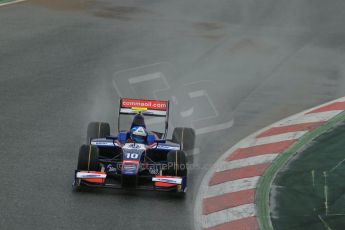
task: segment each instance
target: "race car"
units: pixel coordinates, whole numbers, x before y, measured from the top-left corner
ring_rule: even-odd
[[[110,124],[102,122],[93,122],[89,123],[87,131],[87,144],[80,147],[77,169],[75,172],[73,187],[78,191],[84,187],[105,188],[118,188],[151,190],[175,192],[184,194],[187,189],[187,158],[186,153],[190,153],[193,151],[195,142],[195,131],[191,128],[174,128],[171,140],[167,140],[169,119],[169,101],[121,98],[119,103],[118,126],[118,131],[117,135],[110,135]],[[149,126],[155,127],[155,131],[149,130]],[[127,129],[122,130],[123,125],[127,125]]]

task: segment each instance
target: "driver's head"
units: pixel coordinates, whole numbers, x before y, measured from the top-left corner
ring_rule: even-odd
[[[131,127],[132,128],[136,126],[141,126],[145,128],[146,128],[144,116],[142,114],[138,114],[134,116]]]
[[[144,126],[135,126],[131,129],[130,134],[130,136],[132,140],[136,143],[145,143],[146,141],[147,136],[147,132]]]

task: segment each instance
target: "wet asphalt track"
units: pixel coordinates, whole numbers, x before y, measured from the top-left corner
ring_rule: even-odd
[[[239,0],[208,1],[204,0],[164,1],[160,0],[126,1],[101,1],[34,0],[0,8],[0,174],[0,229],[192,229],[194,201],[198,186],[208,167],[228,148],[245,136],[275,121],[304,109],[345,95],[344,63],[345,59],[345,28],[344,1],[302,0],[287,1],[267,0],[263,1]],[[112,191],[73,193],[71,187],[79,145],[84,142],[87,123],[92,120],[110,121],[115,130],[115,117],[119,94],[124,96],[169,98],[173,101],[172,125],[176,126],[193,124],[199,133],[197,142],[200,151],[195,157],[195,168],[190,174],[188,194],[185,201],[169,195],[146,192],[132,192]],[[217,130],[221,127],[232,126],[224,130]]]

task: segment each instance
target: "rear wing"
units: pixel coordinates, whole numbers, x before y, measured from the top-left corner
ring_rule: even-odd
[[[161,117],[165,118],[165,131],[166,132],[162,133],[162,138],[165,139],[167,135],[168,131],[169,109],[169,101],[159,100],[149,100],[137,99],[125,98],[121,98],[120,101],[119,109],[118,124],[118,129],[120,126],[120,116],[121,114],[126,115],[135,115],[140,113],[146,116]]]
[[[169,113],[169,101],[155,100],[143,100],[139,99],[121,98],[120,103],[120,111],[119,109],[120,114],[124,114],[133,115],[140,113],[141,113],[148,116],[167,117],[168,117]]]

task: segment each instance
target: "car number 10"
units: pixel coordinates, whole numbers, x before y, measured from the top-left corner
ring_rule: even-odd
[[[129,159],[129,158],[132,159],[136,159],[140,156],[138,154],[134,153],[127,153],[127,154],[126,158]]]

